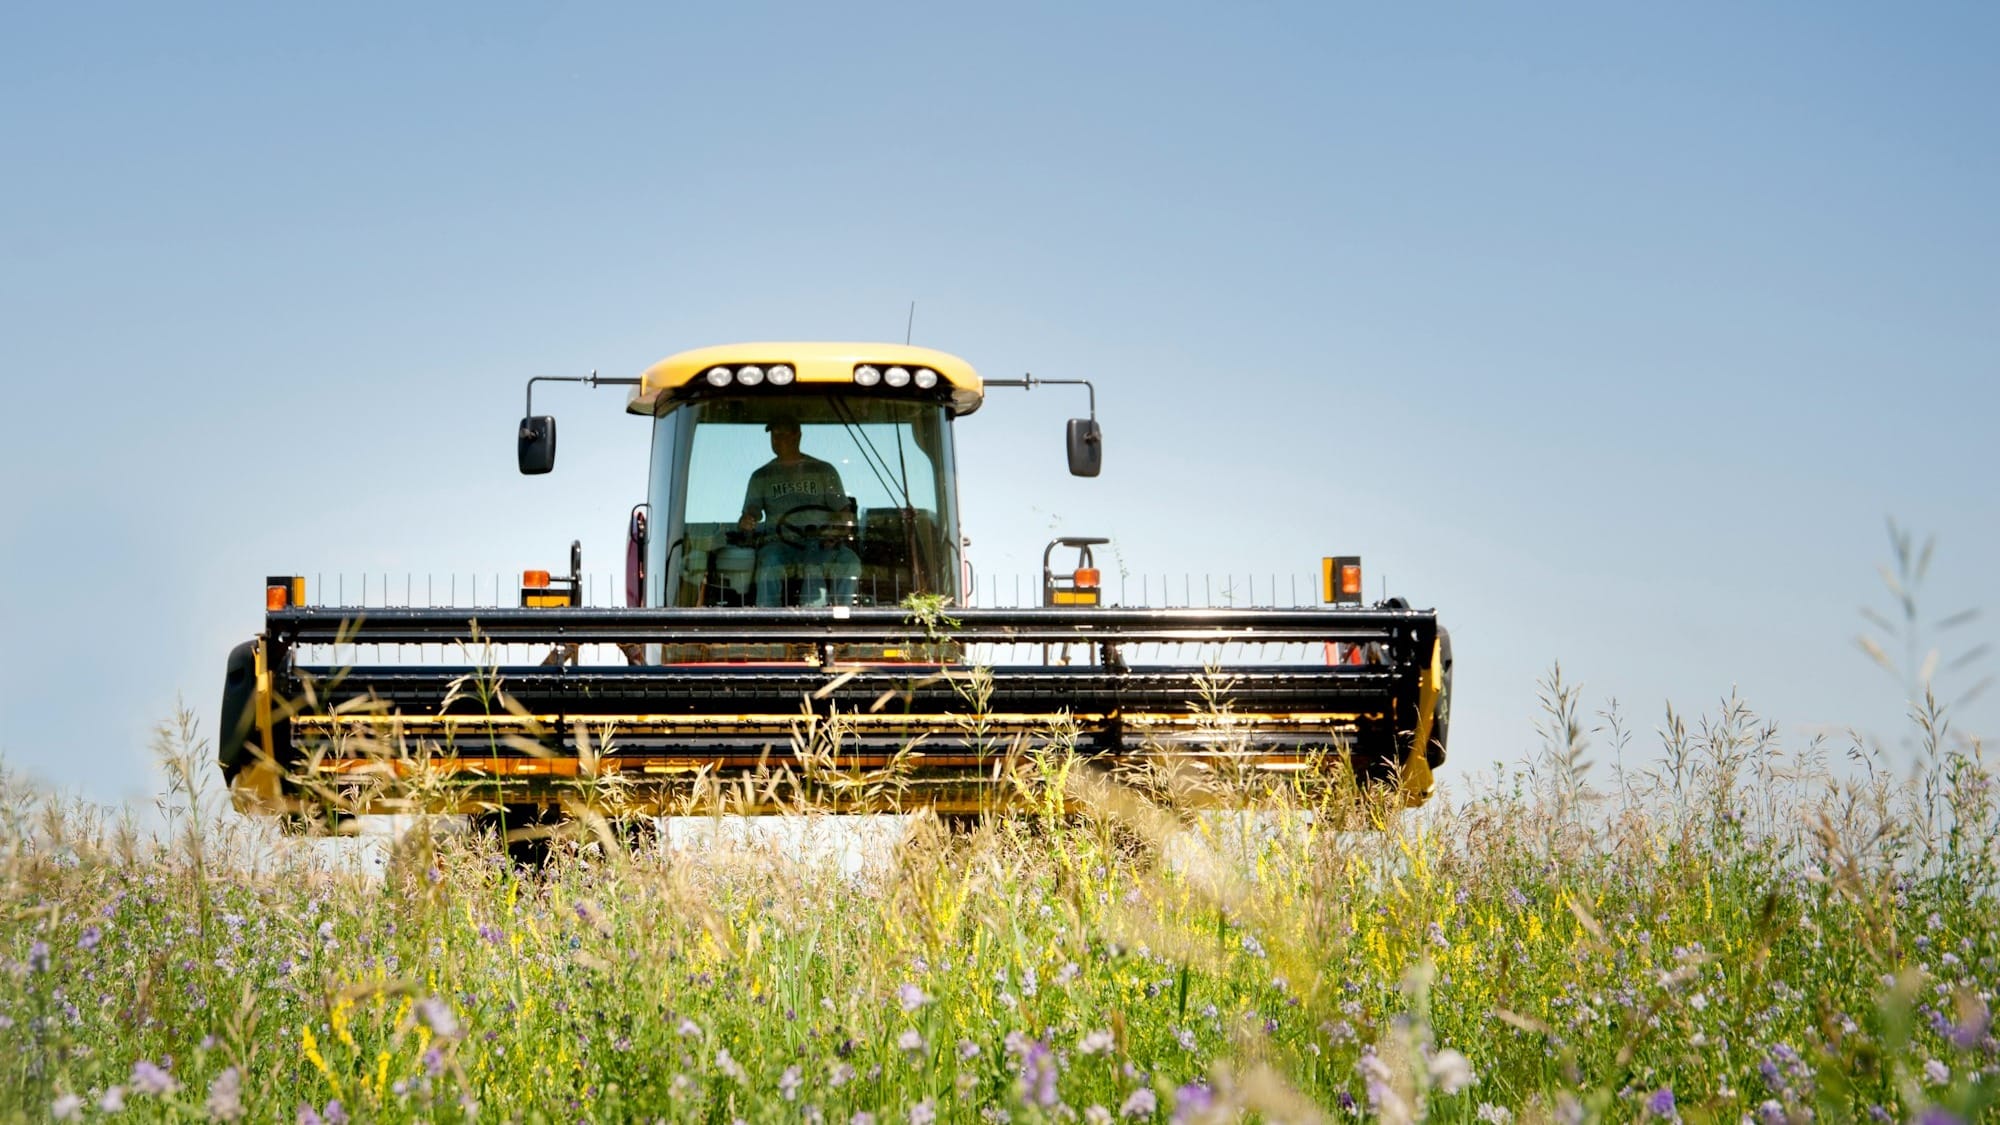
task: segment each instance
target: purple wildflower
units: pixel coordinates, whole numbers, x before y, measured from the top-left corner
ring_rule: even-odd
[[[1107,1052],[1114,1046],[1114,1036],[1107,1030],[1096,1030],[1088,1033],[1081,1038],[1078,1044],[1078,1052],[1085,1055],[1094,1055]]]
[[[1043,1108],[1053,1107],[1058,1101],[1057,1087],[1058,1067],[1049,1046],[1044,1042],[1038,1040],[1030,1043],[1022,1054],[1019,1084],[1023,1100]]]
[[[1923,1067],[1925,1080],[1928,1085],[1939,1086],[1947,1084],[1950,1080],[1950,1070],[1944,1063],[1936,1059],[1928,1059]]]
[[[46,942],[38,940],[32,944],[29,955],[28,967],[31,972],[40,972],[47,971],[50,966],[50,950]]]
[[[80,1117],[84,1101],[80,1095],[70,1093],[61,1095],[54,1099],[50,1108],[51,1117],[58,1121],[76,1120]]]
[[[910,1107],[908,1114],[909,1125],[933,1125],[937,1118],[935,1103],[930,1099],[925,1099]]]
[[[326,1105],[323,1111],[325,1125],[348,1125],[349,1118],[342,1105],[338,1099],[332,1099]]]
[[[1152,1089],[1141,1087],[1130,1094],[1122,1105],[1120,1112],[1124,1117],[1151,1117],[1157,1110],[1157,1098]]]
[[[906,982],[898,988],[897,993],[898,1001],[904,1012],[913,1012],[920,1008],[930,1001],[931,997],[915,984]]]
[[[242,1103],[240,1075],[236,1067],[230,1067],[221,1072],[210,1085],[206,1105],[211,1116],[217,1120],[232,1121],[244,1116],[244,1107]]]
[[[961,1039],[957,1045],[958,1054],[961,1060],[969,1061],[977,1057],[981,1052],[980,1045],[968,1039]]]
[[[162,1096],[173,1093],[180,1086],[167,1071],[148,1060],[140,1060],[134,1064],[130,1079],[130,1085],[135,1093]]]
[[[1959,1115],[1942,1107],[1928,1106],[1919,1112],[1915,1120],[1917,1125],[1967,1125],[1966,1120]]]
[[[1960,1019],[1953,1024],[1948,1033],[1951,1042],[1960,1049],[1969,1051],[1978,1047],[1985,1038],[1992,1024],[1990,1009],[1985,1001],[1976,999],[1969,1004],[1961,1005]]]
[[[1663,1087],[1648,1097],[1646,1104],[1647,1112],[1658,1117],[1671,1119],[1677,1116],[1677,1112],[1674,1094],[1671,1087]]]
[[[1191,1121],[1196,1117],[1207,1113],[1213,1108],[1214,1096],[1211,1087],[1199,1082],[1183,1085],[1175,1093],[1173,1121],[1177,1123]]]
[[[782,1074],[778,1084],[781,1095],[786,1101],[795,1101],[803,1084],[801,1069],[798,1065],[788,1066]]]
[[[125,1087],[121,1085],[113,1085],[106,1090],[99,1102],[99,1109],[105,1113],[115,1113],[122,1112],[125,1107]]]
[[[94,950],[101,940],[102,932],[100,928],[94,924],[86,927],[79,936],[77,946],[80,950],[87,951]]]
[[[460,1034],[460,1026],[448,1003],[438,997],[430,996],[418,1001],[415,1008],[417,1014],[436,1036],[445,1039],[454,1039]]]
[[[1437,1052],[1429,1059],[1428,1070],[1433,1085],[1446,1096],[1456,1095],[1474,1083],[1476,1078],[1469,1061],[1463,1054],[1453,1049],[1447,1048]]]

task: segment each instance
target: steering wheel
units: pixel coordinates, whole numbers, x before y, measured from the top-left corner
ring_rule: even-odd
[[[773,521],[773,530],[779,541],[793,548],[806,548],[810,541],[819,539],[825,535],[825,530],[844,510],[817,503],[803,503],[782,514]],[[813,517],[810,521],[804,517]]]

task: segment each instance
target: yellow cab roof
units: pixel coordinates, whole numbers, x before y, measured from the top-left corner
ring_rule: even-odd
[[[928,367],[938,372],[942,384],[950,388],[950,403],[953,414],[967,414],[978,408],[983,396],[983,381],[968,362],[951,354],[923,347],[882,343],[790,342],[755,342],[712,346],[682,352],[662,359],[645,370],[628,403],[628,412],[649,415],[658,413],[710,368],[719,364],[790,364],[795,371],[795,385],[826,384],[851,388],[857,393],[869,393],[853,384],[853,369],[858,365]]]

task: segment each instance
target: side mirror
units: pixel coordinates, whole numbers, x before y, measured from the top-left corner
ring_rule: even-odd
[[[1066,441],[1069,470],[1072,475],[1083,477],[1097,477],[1101,469],[1102,453],[1101,429],[1095,419],[1070,419],[1067,425]]]
[[[628,526],[628,541],[626,557],[625,589],[627,607],[640,607],[644,605],[646,576],[645,557],[648,535],[646,504],[639,504],[632,510]]]
[[[556,425],[553,416],[530,416],[523,419],[519,427],[517,455],[519,470],[523,475],[537,475],[549,473],[554,466],[556,446]]]

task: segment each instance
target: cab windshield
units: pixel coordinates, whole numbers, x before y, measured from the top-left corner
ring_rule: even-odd
[[[658,420],[653,486],[655,511],[670,513],[661,602],[677,606],[895,605],[911,594],[956,595],[959,561],[949,529],[955,527],[949,421],[942,406],[935,403],[828,395],[707,399],[684,405]]]

